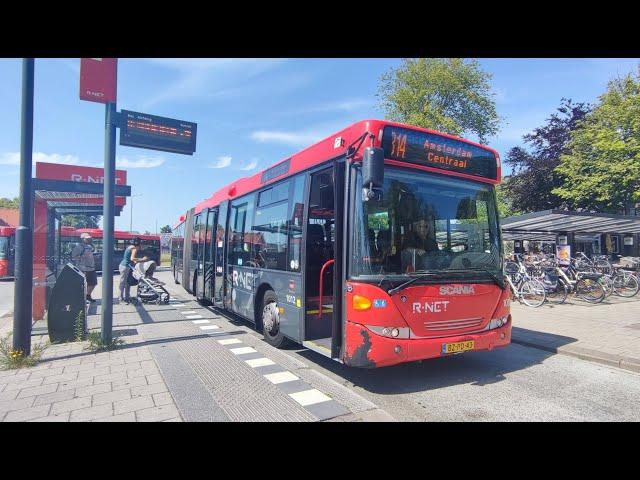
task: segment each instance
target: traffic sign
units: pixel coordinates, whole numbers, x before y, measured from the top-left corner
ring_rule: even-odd
[[[117,92],[117,58],[82,58],[80,70],[80,99],[100,103],[111,103],[116,102]]]
[[[150,149],[182,154],[191,155],[196,151],[196,135],[197,127],[196,123],[125,110],[121,110],[120,126],[120,145]]]

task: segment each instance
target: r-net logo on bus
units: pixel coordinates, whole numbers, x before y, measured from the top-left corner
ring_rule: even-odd
[[[234,269],[232,272],[232,282],[234,287],[242,289],[249,291],[252,291],[254,283],[255,277],[252,272],[239,271]]]

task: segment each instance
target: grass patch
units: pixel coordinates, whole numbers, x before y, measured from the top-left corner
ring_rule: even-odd
[[[112,339],[111,343],[106,344],[103,342],[101,332],[90,332],[87,339],[89,342],[88,350],[95,352],[114,350],[125,343],[121,338],[116,337]]]
[[[48,342],[32,345],[31,351],[31,355],[26,356],[22,350],[14,350],[11,341],[12,332],[0,339],[0,365],[4,370],[15,369],[26,367],[33,367],[39,362],[43,353],[49,345]]]

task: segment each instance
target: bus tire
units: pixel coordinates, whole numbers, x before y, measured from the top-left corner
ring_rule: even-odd
[[[262,298],[258,312],[260,316],[260,325],[262,325],[264,339],[269,344],[277,348],[281,348],[285,346],[289,343],[288,339],[283,335],[279,325],[279,315],[277,305],[277,294],[272,290],[266,290]]]

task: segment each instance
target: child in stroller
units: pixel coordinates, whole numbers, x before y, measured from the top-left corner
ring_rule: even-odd
[[[133,266],[131,275],[137,284],[137,297],[140,302],[145,303],[155,302],[157,304],[168,304],[170,299],[170,293],[163,287],[164,283],[152,276],[157,266],[154,260],[140,262]]]

